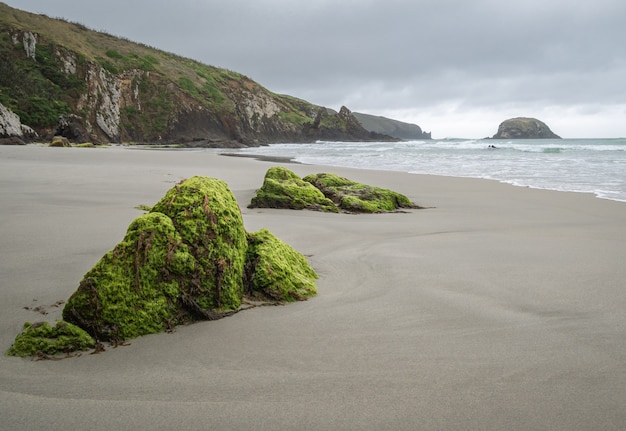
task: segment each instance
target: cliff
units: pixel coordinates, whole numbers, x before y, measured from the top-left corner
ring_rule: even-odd
[[[536,119],[532,118],[520,117],[509,119],[501,123],[496,134],[493,137],[493,139],[561,139],[558,135],[554,134],[546,124]]]
[[[362,113],[354,112],[353,114],[364,128],[369,131],[386,135],[403,140],[415,140],[432,139],[430,132],[424,132],[418,125],[410,123],[403,122],[389,118]]]
[[[205,64],[100,32],[93,31],[82,25],[14,9],[0,2],[0,105],[0,124],[11,124],[0,129],[0,137],[15,136],[28,140],[37,135],[43,141],[60,134],[73,142],[153,142],[185,144],[191,146],[252,146],[276,142],[307,142],[323,139],[358,141],[393,139],[364,129],[345,107],[338,112],[292,97],[273,93],[242,74]]]

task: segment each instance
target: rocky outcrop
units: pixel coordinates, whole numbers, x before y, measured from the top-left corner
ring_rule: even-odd
[[[321,191],[326,197],[335,203],[340,210],[351,213],[375,213],[392,212],[400,209],[407,208],[417,209],[421,207],[411,202],[408,197],[397,192],[391,190],[356,182],[334,174],[324,173],[307,175],[303,180],[311,184]]]
[[[176,143],[192,146],[251,146],[279,142],[307,142],[321,140],[366,141],[371,140],[394,140],[388,136],[366,130],[344,106],[338,113],[293,97],[275,94],[241,74],[207,65],[102,33],[92,31],[80,25],[23,12],[0,3],[0,58],[0,100],[25,123],[30,125],[45,141],[59,134],[76,143],[85,142],[101,143],[116,142]],[[17,17],[18,26],[7,17]]]
[[[22,138],[31,138],[36,136],[35,130],[21,123],[19,116],[0,103],[0,138],[3,142],[8,144],[13,143],[23,143]]]
[[[561,139],[558,135],[554,134],[546,124],[534,118],[519,117],[515,118],[509,119],[501,123],[496,134],[494,135],[492,139]]]
[[[301,179],[293,172],[283,167],[271,167],[266,173],[263,185],[256,193],[252,199],[249,208],[305,209],[330,212],[365,213],[373,213],[392,212],[404,208],[422,208],[412,203],[408,197],[394,191],[352,181],[334,174],[322,173],[309,175]]]
[[[428,140],[432,139],[430,132],[424,132],[418,125],[399,121],[380,116],[376,116],[362,113],[354,112],[353,114],[364,128],[368,131],[390,136],[398,139],[407,140]]]
[[[265,175],[263,185],[257,190],[248,207],[255,208],[307,209],[330,212],[339,212],[336,206],[330,199],[326,198],[322,192],[313,185],[303,180],[293,172],[283,167],[276,166],[269,168]]]

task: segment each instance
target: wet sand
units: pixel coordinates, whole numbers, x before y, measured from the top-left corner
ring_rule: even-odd
[[[174,183],[194,175],[212,176],[227,181],[239,201],[248,232],[265,227],[307,256],[319,275],[318,296],[306,302],[249,310],[221,320],[179,327],[175,333],[146,336],[100,354],[55,361],[34,361],[4,356],[0,358],[0,429],[13,430],[169,430],[173,429],[424,430],[618,430],[626,428],[626,203],[597,199],[590,195],[526,189],[488,181],[290,164],[286,166],[300,175],[331,171],[358,181],[399,191],[427,209],[392,214],[356,215],[246,208],[268,168],[278,163],[193,151],[24,147],[0,147],[0,348],[6,352],[26,321],[61,319],[61,309],[51,305],[70,296],[85,273],[122,238],[130,222],[141,213],[135,206],[154,204]],[[48,315],[31,311],[41,305]]]

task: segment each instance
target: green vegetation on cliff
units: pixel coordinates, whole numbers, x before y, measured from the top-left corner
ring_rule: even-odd
[[[206,64],[101,32],[93,31],[80,24],[21,11],[0,3],[0,102],[19,116],[22,123],[31,127],[46,141],[57,133],[75,142],[141,142],[188,143],[194,145],[227,146],[258,145],[264,143],[314,141],[320,139],[364,140],[389,140],[386,136],[372,134],[363,128],[352,115],[344,115],[293,97],[274,94],[242,74]],[[71,127],[60,127],[60,118],[66,119],[72,115]]]

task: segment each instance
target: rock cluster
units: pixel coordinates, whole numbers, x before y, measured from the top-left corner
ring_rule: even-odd
[[[193,177],[176,185],[147,213],[135,219],[130,225],[122,241],[100,259],[92,269],[85,274],[77,289],[64,306],[62,328],[81,328],[74,335],[75,341],[66,341],[52,353],[92,347],[96,341],[117,342],[147,334],[173,330],[175,326],[199,320],[215,320],[238,312],[245,298],[269,302],[287,302],[306,299],[316,294],[315,282],[317,275],[302,255],[265,229],[252,233],[245,232],[239,207],[227,184],[220,180],[207,177]],[[40,349],[37,337],[32,337],[33,325],[28,324],[8,353],[18,356],[27,356]],[[83,331],[91,336],[93,343],[85,343]],[[48,327],[38,324],[49,333],[48,338],[54,338]],[[56,335],[67,336],[65,332]]]
[[[307,209],[331,212],[370,213],[390,212],[403,208],[420,208],[407,197],[397,192],[352,181],[334,174],[323,173],[309,175],[301,179],[293,172],[283,167],[271,167],[266,173],[263,184],[252,199],[249,208],[259,207],[295,209]]]

